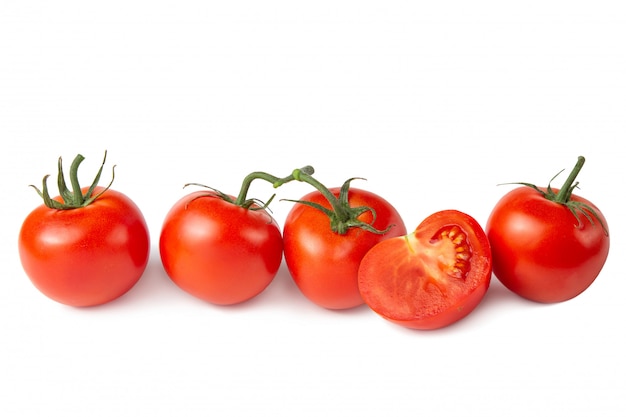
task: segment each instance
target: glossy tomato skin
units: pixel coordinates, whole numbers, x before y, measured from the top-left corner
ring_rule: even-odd
[[[364,304],[358,289],[357,278],[359,264],[366,252],[378,243],[386,239],[406,234],[406,228],[401,217],[395,208],[386,200],[374,193],[356,188],[350,188],[349,199],[351,207],[368,206],[376,210],[376,219],[373,226],[381,231],[392,225],[389,231],[381,235],[357,228],[350,228],[344,236],[331,231],[329,218],[319,210],[302,204],[295,204],[285,220],[284,232],[285,260],[293,280],[304,295],[315,304],[328,309],[348,309]],[[304,196],[301,200],[316,203],[330,209],[329,203],[321,193],[314,191]],[[368,212],[361,215],[359,219],[367,223],[371,222],[372,214]],[[338,196],[341,188],[330,188],[331,193]]]
[[[470,314],[481,302],[490,285],[492,269],[490,246],[485,233],[476,220],[467,214],[454,210],[444,210],[429,216],[411,234],[381,242],[369,251],[362,260],[359,270],[359,287],[364,300],[373,311],[391,322],[411,329],[432,330],[449,326]]]
[[[138,207],[125,194],[109,189],[87,207],[68,210],[51,209],[42,204],[30,213],[23,222],[18,239],[19,254],[24,270],[32,282],[43,294],[60,303],[77,307],[95,306],[112,301],[130,290],[138,281],[146,268],[149,256],[150,246],[148,229],[144,218]],[[99,193],[103,188],[97,187],[94,194]]]
[[[571,200],[586,203],[593,208],[607,228],[606,232],[596,218],[593,224],[583,214],[579,214],[580,223],[567,207],[548,200],[535,190],[529,187],[519,187],[504,195],[495,206],[487,222],[486,231],[491,244],[494,258],[494,275],[510,290],[523,297],[537,302],[550,303],[566,301],[575,297],[587,289],[599,274],[608,256],[610,243],[606,219],[597,207],[587,200],[573,194]]]
[[[162,264],[170,279],[182,289],[195,297],[214,304],[227,305],[241,303],[258,295],[271,283],[277,272],[282,261],[282,236],[278,225],[267,211],[246,209],[223,200],[212,192],[198,191],[183,197],[173,206],[167,215],[162,226],[159,245]]]

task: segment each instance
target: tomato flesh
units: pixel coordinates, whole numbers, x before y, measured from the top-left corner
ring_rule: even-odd
[[[363,298],[370,308],[389,321],[414,329],[436,329],[452,324],[469,314],[479,304],[489,287],[491,275],[491,253],[485,233],[475,220],[466,214],[451,209],[432,214],[420,224],[412,234],[383,241],[370,250],[362,260],[359,270],[359,288]]]

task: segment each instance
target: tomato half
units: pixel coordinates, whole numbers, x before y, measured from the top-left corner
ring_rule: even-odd
[[[162,226],[159,248],[163,267],[172,281],[185,291],[196,297],[215,304],[226,305],[243,302],[259,294],[270,284],[277,272],[282,261],[282,237],[277,223],[267,211],[256,206],[252,208],[245,208],[224,200],[212,191],[198,191],[183,197],[169,211]]]
[[[356,227],[349,228],[344,235],[332,231],[328,216],[318,209],[300,203],[293,207],[286,218],[283,232],[285,260],[293,280],[304,295],[315,304],[328,309],[345,309],[364,304],[358,289],[357,279],[358,267],[365,253],[375,245],[383,240],[406,234],[404,222],[395,208],[386,200],[374,193],[356,188],[349,188],[348,200],[351,207],[366,206],[372,208],[376,214],[375,220],[370,210],[361,214],[358,219],[380,230],[390,229],[385,233],[379,234]],[[327,199],[318,191],[312,191],[299,201],[316,203],[326,208],[331,208]],[[330,188],[329,190],[334,196],[339,196],[341,188]]]
[[[148,230],[144,217],[138,208],[125,194],[109,189],[87,206],[68,210],[61,210],[50,208],[43,204],[31,212],[24,221],[20,230],[18,242],[20,258],[24,269],[31,281],[43,294],[60,303],[78,307],[99,305],[116,299],[132,288],[141,277],[147,265],[150,247]],[[94,195],[103,191],[103,187],[95,187]],[[56,197],[55,201],[62,201],[60,197]]]
[[[453,210],[445,210],[429,216],[411,234],[384,241],[373,247],[363,258],[358,273],[358,284],[362,297],[370,308],[385,319],[408,328],[427,330],[445,327],[467,316],[480,303],[488,289],[491,277],[491,255],[489,243],[483,230],[475,219],[464,213]]]
[[[606,220],[600,210],[588,200],[572,194],[569,200],[584,204],[593,209],[598,217],[594,217],[588,210],[586,214],[579,212],[578,218],[564,205],[545,198],[546,188],[519,187],[504,195],[495,206],[487,222],[486,231],[491,244],[494,260],[493,266],[494,274],[505,286],[518,295],[534,301],[548,303],[565,301],[575,297],[587,289],[599,274],[608,256],[610,242]],[[553,193],[559,193],[559,189],[553,189]]]

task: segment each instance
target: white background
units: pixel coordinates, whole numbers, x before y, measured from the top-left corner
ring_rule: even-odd
[[[581,415],[624,416],[626,371],[623,197],[626,117],[626,11],[622,1],[272,1],[54,1],[4,0],[0,5],[0,116],[2,203],[0,247],[3,267],[0,284],[0,415],[127,416],[213,415],[421,415],[530,416]],[[580,154],[586,156],[578,193],[602,208],[611,229],[611,251],[606,266],[591,288],[580,297],[561,304],[539,305],[517,298],[494,279],[483,303],[466,320],[435,332],[408,331],[383,320],[365,307],[341,312],[328,311],[311,304],[298,292],[284,266],[268,289],[249,303],[222,308],[198,301],[179,290],[163,272],[156,247],[161,223],[168,209],[184,194],[183,183],[199,182],[236,194],[244,176],[259,169],[282,177],[295,168],[311,163],[320,181],[334,187],[353,175],[368,178],[357,185],[380,194],[397,206],[410,230],[434,211],[452,208],[471,214],[484,226],[492,206],[510,187],[496,184],[522,180],[544,185],[560,170],[567,170],[553,185],[560,185]],[[130,196],[141,208],[151,229],[151,261],[141,281],[121,299],[98,308],[76,309],[60,305],[39,294],[22,271],[17,252],[17,235],[23,218],[41,202],[29,184],[39,184],[45,173],[55,175],[59,155],[68,165],[78,152],[86,157],[79,174],[85,184],[93,178],[106,148],[109,155],[102,182],[108,182],[112,165],[117,165],[114,188]],[[280,198],[297,198],[310,190],[305,184],[290,184],[278,190]],[[271,207],[281,225],[292,203],[275,200]],[[273,191],[264,182],[252,187],[251,196],[266,200]]]

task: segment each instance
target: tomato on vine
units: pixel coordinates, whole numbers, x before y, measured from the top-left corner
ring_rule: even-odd
[[[141,277],[147,265],[150,247],[148,228],[141,212],[132,200],[125,195],[110,188],[114,179],[105,187],[97,186],[106,158],[106,151],[104,160],[91,186],[81,188],[77,173],[79,166],[84,159],[82,155],[76,155],[69,172],[72,190],[68,189],[64,177],[61,157],[58,161],[58,186],[60,195],[52,198],[49,193],[46,174],[43,180],[42,190],[32,186],[43,199],[44,203],[31,212],[24,221],[19,233],[18,244],[21,263],[32,283],[46,296],[62,304],[79,307],[100,305],[116,299],[131,289]]]
[[[294,179],[294,174],[280,178],[261,172],[253,172],[244,179],[239,195],[235,197],[209,187],[205,190],[188,194],[175,203],[165,217],[160,234],[159,249],[163,266],[169,278],[183,290],[200,299],[218,305],[231,305],[246,301],[260,294],[273,280],[282,262],[283,242],[279,225],[267,209],[268,201],[265,205],[254,199],[247,199],[247,193],[253,180],[262,179],[273,184],[274,188]],[[312,166],[293,171],[297,176],[299,172],[313,173]]]
[[[520,296],[537,302],[550,303],[566,301],[579,295],[592,284],[602,269],[608,256],[610,243],[608,224],[600,209],[585,198],[573,194],[579,183],[574,182],[586,159],[581,156],[561,189],[551,188],[551,181],[545,188],[526,183],[516,183],[523,185],[505,194],[494,207],[487,222],[486,231],[492,247],[494,259],[494,275],[509,289]]]
[[[303,174],[296,178],[313,186],[316,190],[295,201],[295,205],[288,214],[283,229],[285,262],[295,283],[304,296],[317,305],[329,309],[347,309],[364,304],[358,288],[357,275],[360,262],[366,252],[379,242],[406,233],[405,225],[399,213],[389,202],[377,194],[365,190],[349,187],[354,178],[348,180],[339,188],[327,188],[309,175]]]

